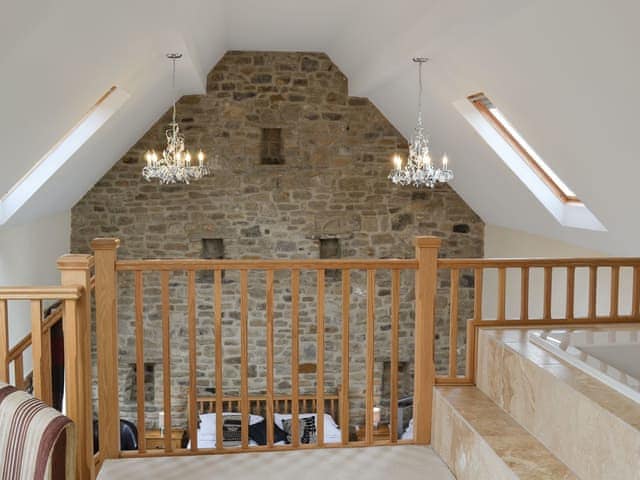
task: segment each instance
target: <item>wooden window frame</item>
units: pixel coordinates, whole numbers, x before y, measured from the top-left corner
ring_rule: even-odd
[[[529,153],[525,147],[512,135],[500,120],[498,120],[482,101],[482,99],[488,99],[484,93],[477,93],[467,97],[477,110],[516,152],[561,201],[566,204],[569,203],[582,204],[581,200],[576,196],[567,195],[556,182],[539,164]]]

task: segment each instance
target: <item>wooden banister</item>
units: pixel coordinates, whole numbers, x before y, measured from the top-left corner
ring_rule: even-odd
[[[431,438],[431,423],[433,387],[435,383],[434,345],[435,311],[435,302],[437,282],[438,254],[441,240],[434,237],[416,237],[415,242],[416,257],[418,264],[415,280],[416,299],[415,308],[415,331],[414,340],[415,344],[414,405],[414,439],[417,444],[429,445]]]
[[[118,367],[118,337],[116,296],[117,281],[115,268],[119,244],[119,240],[114,238],[100,238],[92,241],[91,245],[95,255],[96,285],[95,289],[96,297],[96,334],[98,339],[97,346],[98,381],[98,402],[99,440],[101,460],[118,457],[120,448],[119,422]]]

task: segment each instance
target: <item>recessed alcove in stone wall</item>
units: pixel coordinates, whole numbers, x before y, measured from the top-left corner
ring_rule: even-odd
[[[338,239],[341,258],[414,258],[413,238],[418,235],[435,235],[442,238],[442,257],[482,257],[484,228],[482,221],[448,185],[429,190],[398,187],[386,180],[394,152],[407,150],[407,142],[368,99],[349,96],[346,76],[322,53],[228,52],[208,75],[206,95],[183,96],[177,103],[179,120],[191,119],[185,126],[186,144],[204,148],[211,160],[212,175],[192,184],[162,186],[141,180],[144,151],[162,146],[168,111],[72,209],[72,252],[90,252],[89,243],[96,236],[116,236],[121,239],[120,258],[203,257],[203,239],[222,239],[224,258],[319,258],[321,239]],[[184,426],[188,379],[186,277],[183,271],[170,275],[172,392],[175,425]],[[365,381],[366,274],[353,271],[351,279],[350,395],[353,425],[362,421]],[[155,401],[147,403],[148,422],[153,425],[162,406],[162,354],[159,274],[144,273],[145,362],[155,363]],[[239,391],[239,272],[228,271],[223,280],[223,385],[227,393]],[[257,393],[265,389],[265,327],[264,272],[249,273],[249,310],[250,390]],[[275,384],[281,393],[290,393],[290,272],[275,272]],[[119,279],[120,368],[122,416],[135,420],[135,404],[125,394],[130,363],[135,363],[133,275],[123,273]],[[201,392],[215,384],[214,357],[212,277],[197,282],[198,387]],[[328,278],[325,286],[326,390],[334,389],[340,384],[341,340],[341,277]],[[390,273],[381,271],[376,275],[376,401],[384,404],[385,388],[384,362],[390,358]],[[316,328],[315,273],[301,272],[300,337],[301,363],[314,363]],[[411,384],[413,356],[413,272],[406,272],[401,278],[400,361],[410,367],[405,382]],[[448,346],[448,276],[441,276],[438,283],[436,357],[440,371],[446,370]],[[473,308],[473,272],[461,272],[459,357],[462,369],[465,324]],[[262,165],[263,130],[280,128],[282,165]],[[315,374],[302,375],[301,391],[315,391]]]

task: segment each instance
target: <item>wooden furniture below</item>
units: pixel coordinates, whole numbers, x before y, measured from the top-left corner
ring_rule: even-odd
[[[146,448],[149,450],[160,449],[164,449],[164,437],[159,429],[152,429],[150,430],[146,430],[145,434]],[[185,430],[181,429],[173,429],[171,433],[171,442],[174,450],[182,448],[184,435],[185,435]]]
[[[377,428],[373,428],[372,437],[373,435],[373,441],[388,440],[390,439],[390,432],[388,424],[380,424]],[[356,437],[357,441],[362,441],[366,440],[366,430],[364,425],[360,425],[356,430]]]

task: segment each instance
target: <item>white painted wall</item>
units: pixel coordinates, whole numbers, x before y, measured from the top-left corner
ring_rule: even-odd
[[[60,285],[60,276],[56,266],[56,262],[59,256],[69,252],[70,246],[70,211],[61,214],[45,217],[35,222],[18,226],[0,228],[0,286],[29,286]],[[9,302],[10,344],[14,344],[30,331],[29,306],[27,302]]]
[[[594,257],[608,256],[600,252],[579,247],[560,241],[511,229],[487,225],[485,232],[485,257],[493,258]],[[520,313],[520,270],[510,268],[507,272],[507,291],[506,314],[507,318],[518,318]],[[497,311],[497,270],[487,270],[484,277],[483,304],[483,316],[487,319],[495,319]],[[562,318],[565,312],[566,292],[566,270],[554,268],[552,290],[552,315],[556,318]],[[530,297],[529,310],[531,319],[542,316],[543,286],[543,269],[532,269],[530,279]],[[588,269],[576,269],[575,294],[575,316],[586,316],[588,305]],[[598,315],[608,315],[610,306],[610,270],[602,267],[598,272],[598,290],[597,309]],[[619,304],[620,314],[630,314],[632,281],[632,269],[622,268],[620,279],[620,297]]]

